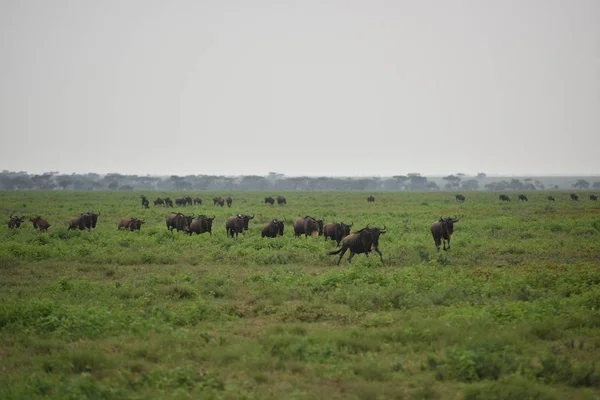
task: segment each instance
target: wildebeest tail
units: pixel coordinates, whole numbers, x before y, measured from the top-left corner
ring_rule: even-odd
[[[341,247],[341,248],[335,251],[329,252],[326,254],[330,255],[334,255],[338,254],[342,251],[343,247]]]

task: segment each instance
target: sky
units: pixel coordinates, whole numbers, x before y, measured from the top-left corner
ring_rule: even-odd
[[[0,169],[38,173],[48,171],[170,175],[175,174],[264,175],[272,171],[288,175],[387,176],[416,172],[427,176],[461,172],[515,175],[600,174],[600,1],[596,0],[273,0],[170,0],[0,0]]]

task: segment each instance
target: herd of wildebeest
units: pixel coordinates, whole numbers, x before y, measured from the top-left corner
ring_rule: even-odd
[[[325,240],[331,239],[336,242],[339,249],[328,253],[330,256],[339,254],[338,265],[346,252],[350,250],[348,261],[350,263],[354,255],[363,253],[367,256],[371,251],[375,251],[383,262],[382,254],[379,248],[379,236],[386,233],[386,227],[380,228],[367,226],[351,234],[353,223],[333,222],[324,225],[324,221],[307,215],[303,218],[296,219],[293,224],[295,238],[303,236],[323,236]],[[215,216],[211,217],[203,215],[185,215],[180,212],[174,212],[167,215],[166,224],[168,230],[182,231],[190,235],[208,233],[212,236],[212,226]],[[442,217],[431,225],[431,231],[437,251],[443,246],[443,250],[450,250],[450,240],[453,233],[454,224],[460,219]],[[230,217],[225,220],[226,236],[237,239],[239,233],[245,234],[248,230],[249,223],[255,216],[241,213]],[[96,227],[100,213],[88,211],[69,221],[68,230],[74,229],[90,231]],[[265,238],[274,238],[278,236],[283,236],[285,221],[274,219],[268,223],[263,225],[261,236]],[[131,217],[120,220],[117,226],[118,230],[128,230],[133,231],[140,230],[145,221],[135,217]],[[33,224],[33,228],[45,233],[50,226],[48,220],[39,216],[35,216],[28,219]],[[175,199],[175,204],[179,206],[195,205],[202,204],[202,199],[197,197],[193,199],[189,196]],[[11,214],[8,224],[8,229],[18,229],[27,217],[21,216],[15,216]],[[215,206],[231,206],[233,201],[231,197],[216,197],[212,199]],[[264,203],[273,206],[276,201],[279,206],[287,204],[285,197],[279,195],[276,199],[270,196],[264,199]],[[173,207],[173,201],[168,197],[154,200],[154,206]],[[141,195],[142,207],[149,208],[149,201],[146,196]],[[457,194],[455,198],[457,202],[463,202],[467,199],[461,194]],[[511,201],[507,195],[501,193],[498,200],[505,201]],[[580,196],[571,192],[570,199],[577,202]],[[518,196],[519,201],[529,201],[523,193]],[[597,201],[597,195],[591,194],[588,198],[593,201]],[[367,198],[367,202],[374,202],[375,198],[371,195]],[[547,196],[548,201],[555,201],[554,196]]]

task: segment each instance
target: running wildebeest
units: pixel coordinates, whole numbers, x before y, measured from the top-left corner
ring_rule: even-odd
[[[308,236],[319,236],[323,235],[323,220],[316,220],[315,218],[308,216],[303,217],[305,218],[297,219],[294,223],[294,227],[295,237],[298,238],[303,234],[307,237]]]
[[[461,194],[457,194],[455,197],[456,201],[459,202],[464,202],[465,200],[465,196]]]
[[[157,199],[153,201],[153,202],[155,206],[159,205],[163,205],[165,204],[163,199],[161,198],[157,198]]]
[[[502,194],[498,196],[501,201],[509,201],[510,203],[510,199],[507,195]]]
[[[528,199],[524,194],[520,194],[518,197],[518,200],[523,201],[528,201]]]
[[[337,246],[340,246],[340,243],[344,237],[349,235],[353,223],[349,224],[346,224],[342,222],[333,222],[325,225],[323,229],[323,235],[326,241],[329,238],[337,242]]]
[[[227,236],[231,236],[231,238],[237,238],[239,233],[245,234],[248,229],[249,220],[254,219],[254,215],[250,216],[243,214],[237,214],[239,215],[229,217],[226,221],[226,230]]]
[[[597,201],[597,196],[593,194],[592,193],[589,197],[589,199],[593,201]]]
[[[373,227],[373,229],[367,225],[367,227],[345,237],[342,241],[342,247],[336,251],[326,253],[329,255],[341,254],[336,265],[339,265],[342,258],[346,251],[350,249],[350,253],[348,260],[349,264],[355,254],[365,253],[367,257],[370,252],[374,250],[379,254],[382,264],[383,260],[382,254],[378,248],[380,235],[386,233],[386,227],[380,228]]]
[[[226,203],[228,207],[229,208],[230,208],[232,204],[232,198],[230,196],[226,199]]]
[[[118,230],[122,230],[127,229],[131,231],[140,230],[141,230],[141,225],[145,223],[145,221],[134,217],[130,217],[132,218],[121,219],[118,225]]]
[[[186,196],[185,198],[184,196],[184,200],[185,200],[187,205],[193,205],[193,200],[190,196]]]
[[[570,196],[571,200],[577,201],[579,200],[579,196],[577,194],[573,193],[571,193]]]
[[[202,203],[202,199],[198,197],[197,197],[193,199],[193,204],[196,205],[201,205]]]
[[[225,204],[225,199],[224,199],[221,197],[217,197],[213,198],[214,205],[223,207]]]
[[[447,250],[450,249],[450,243],[451,237],[453,233],[453,229],[454,223],[458,222],[460,219],[445,218],[441,217],[438,221],[434,222],[431,226],[431,230],[434,240],[437,251],[440,251],[440,246],[443,240],[443,250]],[[446,241],[449,244],[446,248]]]
[[[287,204],[286,199],[286,198],[282,196],[278,196],[277,199],[277,204],[280,205]]]
[[[179,213],[171,213],[167,215],[166,220],[166,227],[172,232],[174,228],[178,231],[187,231],[192,221],[194,215],[188,216],[183,215],[185,214]]]
[[[141,203],[143,208],[149,208],[149,201],[146,196],[142,195],[141,196]]]
[[[21,217],[15,216],[14,218],[11,214],[9,218],[11,218],[10,219],[8,223],[8,228],[11,229],[15,229],[19,228],[21,223],[24,222],[25,218],[26,217]]]
[[[550,201],[555,201],[555,198],[553,196],[549,196],[546,198]]]
[[[180,206],[186,206],[188,203],[186,199],[184,198],[176,198],[175,201],[175,205]]]
[[[284,232],[284,222],[275,219],[270,222],[264,225],[262,230],[261,237],[267,237],[274,238],[278,236],[283,236]]]
[[[264,199],[264,203],[267,204],[271,205],[271,206],[275,203],[275,199],[273,197],[269,196],[270,197],[265,197]]]
[[[221,200],[221,197],[213,197],[213,203],[214,205],[218,205],[219,201],[220,198]]]
[[[200,234],[207,232],[212,236],[212,224],[215,216],[211,217],[207,217],[203,215],[199,215],[189,226],[187,233],[191,236],[193,233]]]
[[[374,202],[375,200],[375,199],[371,194],[367,199],[368,202]]]
[[[169,198],[171,197],[167,197],[164,199],[164,203],[166,207],[173,207],[173,201]]]
[[[41,232],[47,231],[50,226],[50,225],[46,219],[39,217],[41,216],[37,216],[29,219],[30,222],[32,222],[34,229],[38,229]]]

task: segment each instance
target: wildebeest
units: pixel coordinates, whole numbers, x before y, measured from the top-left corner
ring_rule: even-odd
[[[553,196],[549,196],[546,198],[550,201],[555,201],[555,198]]]
[[[457,194],[455,197],[456,201],[459,202],[464,202],[465,200],[465,196],[461,194]]]
[[[261,237],[267,237],[274,238],[278,236],[283,236],[284,232],[284,222],[275,219],[270,222],[264,225],[262,230]]]
[[[528,201],[528,199],[524,194],[520,194],[518,197],[518,200],[523,201]]]
[[[510,199],[507,195],[502,194],[498,196],[501,201],[509,201],[510,203]]]
[[[280,205],[287,204],[285,197],[281,196],[278,196],[277,199],[277,204]]]
[[[139,230],[141,229],[141,225],[145,223],[145,221],[134,217],[130,217],[132,218],[121,219],[118,225],[118,230],[128,229],[131,231]]]
[[[270,197],[265,197],[264,199],[264,203],[266,204],[270,204],[271,206],[275,203],[275,199],[273,197],[269,196]]]
[[[214,205],[221,206],[222,208],[225,204],[225,200],[221,197],[217,197],[213,198]]]
[[[89,232],[91,229],[96,227],[98,216],[101,214],[99,213],[86,212],[88,213],[83,213],[79,216],[71,220],[68,224],[68,230],[75,229],[83,230],[88,229]]]
[[[254,215],[250,216],[243,214],[237,214],[239,215],[229,217],[226,221],[226,230],[227,236],[235,237],[237,239],[239,233],[245,233],[248,229],[248,224],[249,220],[254,219]]]
[[[10,229],[14,229],[19,228],[21,223],[24,222],[25,218],[26,217],[20,217],[16,216],[14,217],[11,215],[10,215],[8,224],[8,228]]]
[[[166,207],[173,207],[173,201],[169,198],[171,197],[167,197],[164,199],[164,203]]]
[[[211,217],[207,217],[203,215],[199,215],[189,226],[187,232],[190,236],[192,233],[201,234],[207,232],[212,236],[212,224],[215,216]]]
[[[149,209],[149,201],[146,196],[142,195],[141,194],[141,199],[142,207],[147,209],[148,207]]]
[[[374,202],[375,200],[375,199],[371,194],[367,199],[368,202]]]
[[[353,226],[353,223],[349,224],[346,224],[342,222],[333,222],[325,225],[323,229],[323,235],[326,241],[329,238],[337,242],[337,246],[339,246],[342,239],[350,234],[351,227]]]
[[[589,199],[593,201],[597,201],[597,196],[593,194],[592,193],[589,197]]]
[[[163,205],[165,204],[163,199],[161,198],[157,198],[157,199],[153,201],[153,203],[155,206],[159,205]]]
[[[202,203],[202,199],[198,197],[197,197],[193,199],[193,204],[196,205],[201,205]]]
[[[232,199],[229,195],[229,197],[227,197],[226,202],[227,206],[230,208],[232,204]]]
[[[450,243],[451,237],[453,233],[453,224],[459,221],[459,219],[445,218],[441,217],[438,221],[434,222],[431,226],[431,230],[434,240],[437,251],[439,251],[443,239],[443,249],[446,250],[450,249]],[[449,244],[446,248],[446,241]]]
[[[176,198],[175,201],[175,205],[180,206],[185,206],[187,205],[187,201],[183,198]]]
[[[167,215],[166,220],[166,227],[172,232],[174,228],[178,231],[187,231],[191,223],[193,218],[193,214],[190,216],[185,216],[184,214],[177,212],[179,213],[171,213]]]
[[[212,198],[214,205],[218,205],[219,199],[221,199],[221,197],[213,197],[213,200]]]
[[[571,193],[570,196],[571,200],[577,201],[579,200],[579,196],[577,194],[573,193]]]
[[[379,254],[381,262],[383,263],[383,259],[382,254],[378,248],[380,235],[386,233],[386,227],[381,228],[371,227],[368,226],[345,237],[342,241],[342,246],[339,250],[326,253],[330,255],[340,254],[337,264],[338,266],[343,256],[348,249],[350,250],[350,254],[348,258],[350,264],[352,259],[355,254],[365,253],[366,257],[373,249]]]
[[[304,218],[298,219],[294,222],[294,227],[295,237],[297,238],[304,234],[306,237],[310,235],[319,235],[319,236],[323,235],[323,220],[317,220],[310,216],[305,216]]]
[[[50,225],[47,220],[48,219],[41,218],[40,216],[36,216],[29,219],[30,222],[32,222],[34,229],[38,229],[40,232],[47,231],[50,226]]]
[[[193,204],[193,200],[190,196],[186,196],[185,198],[184,196],[184,200],[185,200],[187,205],[191,205]]]

